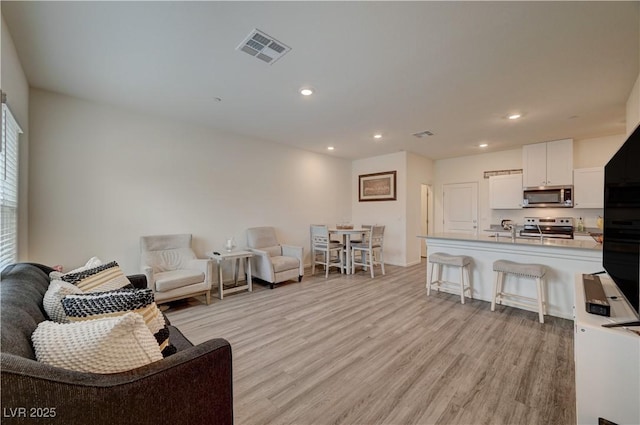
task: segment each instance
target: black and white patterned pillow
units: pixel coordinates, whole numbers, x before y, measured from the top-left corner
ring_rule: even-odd
[[[119,289],[126,287],[132,287],[131,283],[120,268],[117,262],[113,261],[108,263],[74,273],[69,273],[59,276],[61,280],[71,283],[77,286],[84,292],[99,292]]]
[[[169,332],[164,317],[154,301],[153,291],[149,289],[124,288],[110,291],[68,295],[63,298],[61,302],[66,315],[70,322],[82,321],[119,316],[133,312],[141,315],[150,331],[156,339],[164,358],[175,353],[176,349],[169,341]]]
[[[49,275],[50,280],[60,280],[62,275],[76,273],[93,268],[94,268],[103,264],[99,258],[94,256],[89,259],[83,266],[79,267],[68,272],[51,271]]]

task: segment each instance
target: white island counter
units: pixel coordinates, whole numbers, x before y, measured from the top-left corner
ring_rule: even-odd
[[[541,242],[538,238],[516,238],[515,242],[508,236],[495,237],[495,234],[472,235],[449,233],[437,234],[417,237],[425,239],[428,257],[431,253],[442,252],[454,255],[466,255],[472,257],[471,278],[474,299],[491,301],[494,277],[492,266],[494,261],[502,259],[525,263],[545,264],[548,268],[546,279],[548,314],[568,319],[573,319],[574,294],[574,281],[576,273],[594,273],[602,270],[602,246],[596,242],[565,239],[545,239]],[[520,282],[507,280],[505,288],[511,292],[530,297],[534,297],[536,293],[535,283],[527,279]],[[444,279],[458,281],[457,271],[452,269],[450,274],[443,274]],[[429,275],[431,264],[427,262],[427,279]]]

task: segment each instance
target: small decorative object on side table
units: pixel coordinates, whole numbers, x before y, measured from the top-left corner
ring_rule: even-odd
[[[225,293],[232,293],[247,289],[250,292],[252,292],[252,284],[251,263],[250,259],[254,254],[248,251],[241,250],[241,251],[212,252],[207,255],[218,263],[218,297],[222,300]],[[228,260],[233,262],[234,270],[234,280],[235,286],[228,288],[224,288],[223,274],[222,271],[222,263]],[[246,284],[244,285],[238,286],[239,269],[240,260],[245,259],[246,265]],[[225,250],[227,247],[225,244]]]

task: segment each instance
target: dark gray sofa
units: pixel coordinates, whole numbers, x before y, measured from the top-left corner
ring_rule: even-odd
[[[29,423],[71,425],[102,424],[207,424],[233,424],[232,383],[232,356],[230,344],[225,339],[215,339],[193,346],[176,327],[170,326],[170,341],[179,350],[176,354],[140,368],[125,372],[105,375],[72,371],[51,366],[36,361],[30,337],[40,321],[48,320],[41,301],[49,285],[48,273],[54,269],[43,265],[28,263],[19,263],[5,267],[0,277],[1,325],[1,408],[3,424]],[[142,275],[129,276],[135,287],[146,288],[146,278]]]

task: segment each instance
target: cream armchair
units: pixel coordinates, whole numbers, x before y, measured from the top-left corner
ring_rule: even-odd
[[[210,292],[213,273],[213,261],[206,259],[198,259],[191,248],[192,234],[187,234],[142,236],[140,240],[141,256],[141,272],[146,275],[148,287],[154,290],[155,299],[158,304],[165,302],[202,295],[206,296],[206,303],[210,305]]]
[[[270,288],[273,289],[274,284],[297,278],[300,282],[304,274],[303,251],[302,247],[287,245],[280,245],[277,240],[274,227],[256,227],[247,229],[247,234],[248,250],[255,254],[251,259],[252,263],[252,275],[262,280],[270,283]]]

